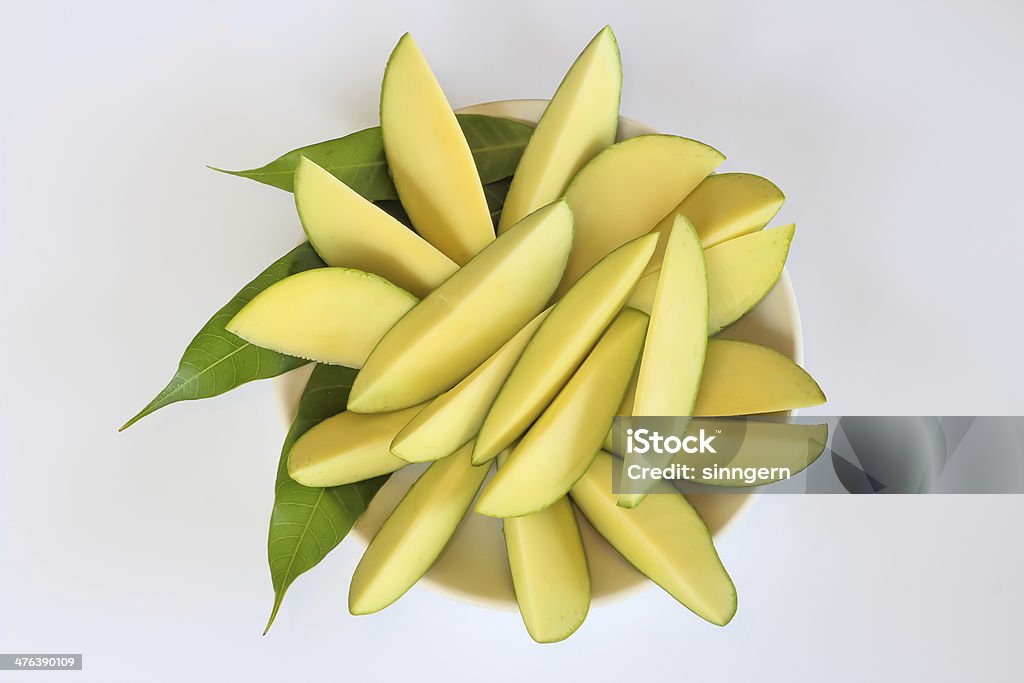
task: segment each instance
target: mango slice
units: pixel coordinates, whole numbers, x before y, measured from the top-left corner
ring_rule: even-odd
[[[414,405],[435,397],[451,388],[468,375],[529,322],[544,308],[563,272],[573,237],[572,212],[563,200],[536,211],[497,239],[413,308],[383,336],[363,365],[353,384],[348,403],[349,410],[364,413],[393,411]]]
[[[554,307],[527,346],[499,393],[485,419],[477,438],[473,459],[478,464],[489,460],[519,437],[542,412],[578,367],[603,331],[622,307],[656,247],[657,236],[648,235],[632,241],[612,252],[585,275]]]
[[[708,323],[708,334],[714,334],[737,320],[759,303],[772,289],[783,271],[795,231],[795,225],[788,225],[748,234],[719,244],[705,251],[710,295],[710,307]]]
[[[330,173],[305,157],[301,157],[295,172],[293,185],[296,208],[303,227],[313,247],[328,266],[347,267],[373,273],[422,298],[457,270],[458,265],[390,215],[365,199]]]
[[[651,309],[651,321],[633,391],[633,403],[624,414],[639,416],[690,415],[699,387],[707,341],[708,299],[708,279],[704,253],[693,227],[683,215],[677,215],[671,232],[662,236],[667,245]],[[646,495],[646,490],[623,492],[618,503],[622,507],[633,508],[640,504]]]
[[[819,405],[827,400],[816,382],[804,369],[782,354],[767,347],[747,342],[712,338],[708,343],[700,390],[693,412],[694,416],[738,416],[788,410]]]
[[[397,470],[409,463],[391,454],[389,446],[396,433],[415,415],[419,407],[377,415],[362,415],[346,411],[325,420],[312,428],[296,441],[288,456],[288,474],[298,483],[313,487],[326,487],[362,481]]]
[[[682,604],[699,616],[716,625],[723,626],[731,620],[738,608],[735,588],[718,555],[707,527],[697,512],[682,495],[666,482],[660,480],[643,505],[635,509],[626,509],[618,506],[611,488],[613,473],[612,455],[601,451],[590,468],[572,488],[571,498],[601,535],[633,565]]]
[[[708,176],[654,229],[659,232],[670,231],[675,213],[683,214],[690,220],[698,234],[705,249],[746,234],[756,232],[765,227],[781,208],[785,201],[785,196],[777,186],[763,177],[746,173],[723,173]],[[659,267],[664,249],[662,244],[651,261],[649,272]]]
[[[394,49],[386,67],[380,96],[380,119],[383,144],[390,172],[402,204],[419,234],[457,264],[462,265],[494,239],[494,232],[481,181],[468,144],[447,99],[419,48],[409,34],[405,34]]]
[[[735,322],[758,304],[772,289],[783,271],[795,229],[794,224],[756,232],[721,243],[704,251],[707,264],[709,299],[708,336],[713,335]],[[650,313],[657,287],[659,267],[641,277],[627,305]]]
[[[571,179],[592,158],[614,142],[617,129],[622,73],[618,46],[611,28],[607,26],[600,31],[579,56],[565,76],[542,116],[523,153],[509,190],[499,222],[498,233],[502,233],[534,210],[562,196]]]
[[[413,295],[378,276],[358,270],[343,268],[319,268],[295,274],[281,280],[254,297],[225,327],[228,331],[258,346],[289,355],[324,363],[360,368],[382,336],[418,302]]]
[[[546,310],[537,316],[477,369],[452,389],[433,400],[404,427],[391,444],[392,453],[409,462],[421,462],[435,460],[453,453],[476,435],[495,397],[528,343],[549,311]]]
[[[627,308],[618,317],[572,377],[513,450],[507,461],[484,489],[476,505],[477,513],[496,517],[517,517],[541,510],[562,498],[590,465],[611,425],[613,417],[639,358],[648,324],[648,315]]]
[[[670,135],[645,135],[626,140],[610,147],[589,162],[570,183],[565,196],[573,210],[576,221],[576,239],[558,294],[566,291],[580,276],[611,251],[630,240],[650,232],[688,194],[726,158],[715,149],[694,140]]]
[[[380,611],[397,600],[427,572],[451,538],[472,502],[490,467],[475,467],[470,462],[471,446],[467,446],[456,453],[432,464],[412,486],[371,541],[357,567],[350,584],[349,609],[354,616]]]
[[[591,585],[587,560],[573,507],[566,496],[535,514],[503,520],[503,530],[516,598],[522,618],[531,637],[538,643],[558,642],[567,638],[582,624],[588,614],[591,597]]]
[[[632,416],[686,416],[691,413],[699,388],[707,342],[708,296],[708,279],[704,253],[693,227],[685,217],[677,215],[672,231],[666,236],[667,246],[651,311],[651,318],[637,380]]]

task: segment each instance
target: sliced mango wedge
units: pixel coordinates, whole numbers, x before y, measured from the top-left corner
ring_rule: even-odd
[[[292,275],[272,285],[252,299],[225,325],[228,331],[258,346],[289,355],[324,363],[359,368],[383,335],[418,302],[413,295],[376,275],[347,268],[317,268]]]
[[[704,253],[693,227],[683,215],[677,215],[671,232],[662,236],[667,245],[651,309],[651,320],[634,389],[633,405],[625,407],[633,416],[687,416],[692,411],[700,383],[707,341],[708,297],[708,280]],[[619,506],[634,508],[644,500],[646,490],[625,492],[620,496]],[[665,368],[672,368],[672,372],[665,372]]]
[[[566,639],[579,628],[588,614],[591,598],[591,584],[586,555],[573,508],[567,497],[563,497],[550,506],[534,514],[503,520],[503,530],[517,603],[528,632],[537,643],[551,643]]]
[[[471,374],[450,390],[433,400],[404,427],[391,444],[392,453],[410,462],[421,462],[435,460],[453,453],[476,435],[495,397],[528,343],[549,311],[541,313]]]
[[[481,181],[467,141],[441,88],[418,46],[409,34],[405,34],[394,49],[386,67],[380,96],[380,119],[383,144],[390,172],[402,204],[419,234],[457,264],[462,265],[494,239],[494,232]]]
[[[752,233],[718,244],[705,252],[707,262],[710,302],[708,325],[708,334],[714,334],[737,320],[756,306],[771,290],[778,280],[784,268],[795,231],[795,225],[787,225]]]
[[[568,183],[587,162],[614,142],[617,130],[622,73],[618,46],[611,28],[606,26],[592,40],[570,68],[544,112],[523,153],[507,195],[499,222],[498,233],[503,232],[533,211],[562,196]]]
[[[698,234],[705,249],[746,234],[759,231],[766,226],[781,208],[785,201],[785,196],[777,186],[763,177],[746,173],[721,173],[708,176],[678,205],[672,213],[659,223],[655,230],[661,232],[670,230],[676,213],[683,214],[690,220]],[[662,246],[652,259],[649,272],[660,266],[664,247]]]
[[[691,413],[699,387],[707,342],[708,282],[704,253],[693,227],[685,217],[677,215],[673,229],[666,237],[667,247],[652,306],[650,322],[637,381],[632,414],[638,416],[685,416]]]
[[[708,344],[700,390],[693,411],[694,416],[731,416],[757,414],[815,406],[826,402],[826,397],[814,379],[802,368],[786,356],[765,346],[736,340],[710,339]]]
[[[613,417],[639,358],[648,324],[648,316],[632,308],[622,311],[583,363],[514,449],[506,462],[482,492],[476,506],[477,513],[496,517],[517,517],[541,510],[563,497],[591,463],[611,425]]]
[[[698,141],[670,135],[645,135],[626,140],[609,147],[585,166],[570,183],[565,196],[573,210],[576,221],[576,236],[573,250],[558,292],[563,293],[585,272],[614,249],[635,238],[648,233],[689,193],[726,158],[718,151]]]
[[[369,544],[353,575],[349,595],[349,610],[354,615],[362,615],[380,611],[404,595],[429,569],[453,535],[473,500],[490,467],[475,467],[470,462],[471,445],[454,454],[434,463],[420,476],[393,511]]]
[[[409,463],[391,454],[389,446],[395,435],[418,411],[419,407],[377,415],[362,415],[346,411],[320,422],[296,441],[288,455],[288,471],[291,478],[303,485],[314,487],[327,487],[356,482],[395,471]]]
[[[636,283],[656,245],[657,236],[648,235],[632,241],[612,252],[585,275],[554,307],[528,344],[488,412],[477,438],[473,459],[478,464],[488,461],[524,433],[531,423],[537,418],[579,366],[606,327],[622,307]]]
[[[601,451],[588,470],[572,488],[571,497],[594,527],[634,566],[681,603],[699,616],[716,625],[723,626],[731,620],[738,608],[735,588],[718,555],[707,527],[690,503],[668,483],[660,480],[643,505],[633,509],[620,508],[616,503],[617,496],[611,489],[613,470],[612,456]]]
[[[708,336],[713,335],[735,322],[751,310],[771,291],[783,271],[796,226],[786,225],[745,235],[719,244],[706,250],[709,299]],[[659,267],[642,277],[626,305],[650,312],[657,287]]]
[[[293,185],[296,208],[304,229],[313,247],[328,266],[352,268],[376,274],[421,298],[454,273],[458,266],[422,238],[309,159],[301,157],[295,172]]]
[[[414,405],[435,397],[451,388],[467,376],[543,310],[563,272],[573,235],[572,213],[565,202],[558,201],[536,211],[497,239],[413,308],[383,336],[364,363],[353,384],[348,403],[349,410],[365,413],[393,411]]]

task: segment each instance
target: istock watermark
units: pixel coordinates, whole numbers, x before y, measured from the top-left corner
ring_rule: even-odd
[[[627,452],[639,454],[646,454],[650,452],[662,454],[673,454],[684,452],[689,454],[702,453],[716,453],[712,443],[716,435],[708,435],[704,429],[700,429],[697,434],[690,434],[680,437],[673,434],[665,436],[657,431],[641,428],[636,430],[630,428],[626,429]]]
[[[1024,493],[1024,417],[936,416],[837,416],[793,417],[762,416],[741,418],[674,417],[616,418],[612,430],[611,453],[619,457],[613,470],[612,490],[617,493],[713,492],[738,492],[838,494],[947,493]]]

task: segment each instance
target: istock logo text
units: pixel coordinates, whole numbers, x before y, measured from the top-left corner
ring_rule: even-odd
[[[627,445],[627,453],[636,454],[654,453],[659,454],[675,454],[682,452],[689,454],[715,454],[717,450],[711,445],[716,435],[707,435],[704,429],[700,429],[698,434],[680,438],[674,435],[662,436],[659,432],[646,429],[631,429],[626,429]]]

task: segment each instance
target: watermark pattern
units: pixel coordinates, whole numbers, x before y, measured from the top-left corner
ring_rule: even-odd
[[[762,416],[733,418],[661,417],[616,417],[612,431],[612,454],[619,456],[613,474],[612,491],[625,494],[652,493],[658,481],[668,481],[685,492],[729,492],[846,494],[1024,493],[1024,417],[920,416],[833,416],[791,417]]]

